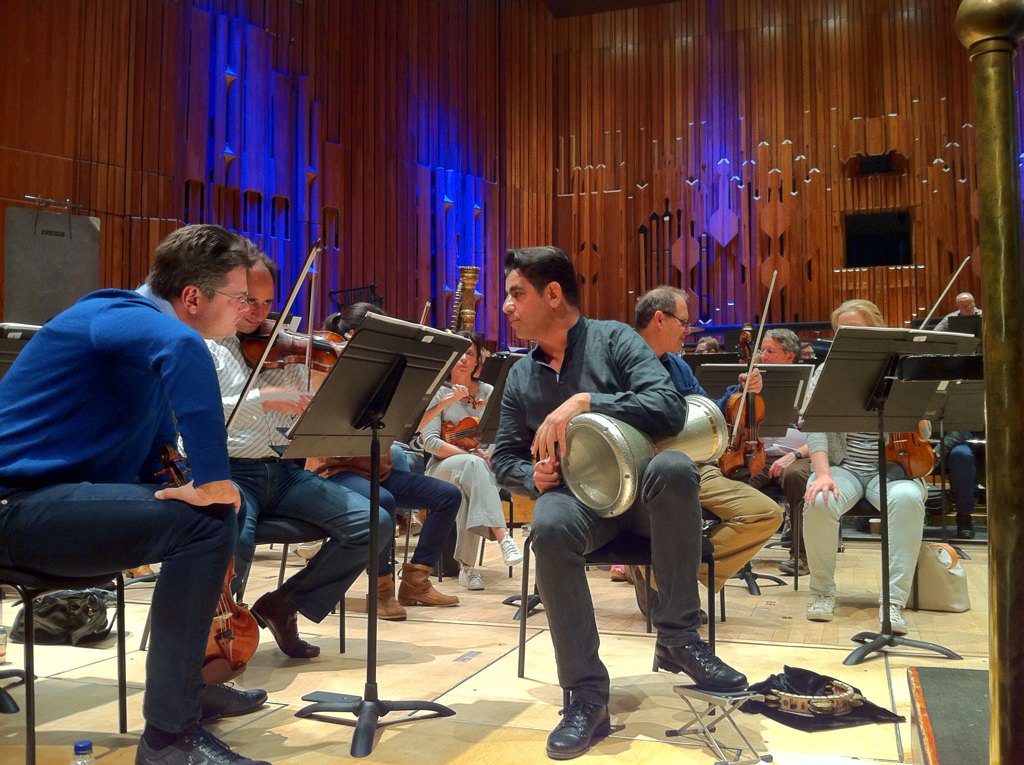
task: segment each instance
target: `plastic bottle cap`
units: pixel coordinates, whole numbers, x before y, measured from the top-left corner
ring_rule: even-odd
[[[93,744],[91,740],[81,740],[74,743],[74,754],[78,755],[81,754],[92,754],[93,750]]]

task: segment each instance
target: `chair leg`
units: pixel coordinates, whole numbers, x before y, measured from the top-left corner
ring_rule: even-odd
[[[514,502],[510,493],[508,502],[509,504],[509,521],[507,527],[507,532],[510,536],[514,536]],[[513,566],[508,566],[508,576],[511,580],[513,577]]]
[[[117,600],[116,609],[117,631],[117,662],[118,684],[118,712],[119,732],[123,734],[127,733],[127,712],[126,697],[127,693],[126,678],[126,650],[125,603],[124,580],[123,575],[119,574],[116,578],[117,585],[116,590]]]
[[[720,606],[720,622],[726,622],[725,598],[725,587],[719,592]]]
[[[148,646],[148,641],[150,633],[152,616],[151,611],[152,606],[151,604],[143,630],[139,650],[142,651],[146,651]]]
[[[289,544],[285,543],[283,546],[278,580],[277,587],[280,588],[284,582],[287,557],[289,550]]]
[[[26,765],[35,765],[36,759],[36,731],[35,683],[34,664],[34,612],[31,594],[19,588],[15,588],[21,597],[23,606],[25,633],[24,653],[25,661],[26,726]]]
[[[712,652],[715,653],[715,639],[716,625],[714,580],[714,572],[715,564],[712,556],[708,561],[708,575],[707,579],[708,583],[708,607],[707,605],[709,623],[708,624],[708,642]]]
[[[480,540],[479,549],[478,566],[483,566],[485,549],[485,539],[481,535]]]
[[[338,605],[339,619],[339,653],[343,655],[346,651],[346,606],[344,594]]]
[[[569,690],[563,689],[563,709],[568,709],[571,699]]]
[[[649,635],[653,632],[652,617],[653,609],[649,606],[653,601],[653,589],[651,585],[651,567],[649,564],[644,566],[645,583],[646,591],[646,601],[648,605],[646,609],[646,631]]]
[[[525,671],[526,622],[528,615],[529,569],[530,561],[531,539],[529,536],[524,543],[524,558],[522,564],[523,568],[519,617],[518,671],[518,677],[523,679]]]

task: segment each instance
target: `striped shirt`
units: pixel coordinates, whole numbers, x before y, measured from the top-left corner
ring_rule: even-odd
[[[862,476],[875,475],[878,470],[877,432],[851,432],[846,434],[846,454],[841,466]]]
[[[270,445],[284,446],[289,443],[278,428],[288,428],[297,420],[296,416],[277,411],[269,411],[263,408],[263,398],[259,390],[264,387],[278,387],[303,391],[307,390],[307,367],[303,364],[289,364],[277,369],[265,370],[260,373],[257,384],[247,396],[228,434],[228,453],[231,458],[255,458],[280,456]],[[235,406],[251,371],[243,357],[239,339],[233,336],[217,340],[206,340],[207,345],[212,355],[220,388],[225,421]]]

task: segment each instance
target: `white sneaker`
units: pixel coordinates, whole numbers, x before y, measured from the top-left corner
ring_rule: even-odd
[[[833,620],[835,607],[835,596],[828,596],[818,595],[808,607],[806,611],[807,620],[823,622],[828,622]]]
[[[499,545],[501,550],[503,561],[506,566],[515,566],[521,563],[524,557],[522,552],[511,535],[507,534],[500,540]]]
[[[462,567],[459,576],[459,583],[468,590],[484,590],[484,585],[481,574],[475,568],[467,567]]]
[[[889,615],[893,635],[902,636],[908,634],[908,624],[902,615],[903,607],[895,604],[890,604]],[[883,612],[883,607],[880,605],[879,612],[880,625],[881,625]]]

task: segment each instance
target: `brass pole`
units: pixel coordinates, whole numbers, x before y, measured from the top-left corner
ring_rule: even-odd
[[[1024,0],[963,0],[957,12],[956,29],[961,42],[968,48],[973,71],[978,192],[986,378],[986,476],[989,540],[990,764],[1017,765],[1024,762],[1024,642],[1016,621],[1024,611],[1024,520],[1019,483],[1021,445],[1024,441],[1024,371],[1021,353],[1024,298],[1021,257],[1020,214],[1021,203],[1017,163],[1018,143],[1014,95],[1013,58],[1016,42],[1024,33]]]

